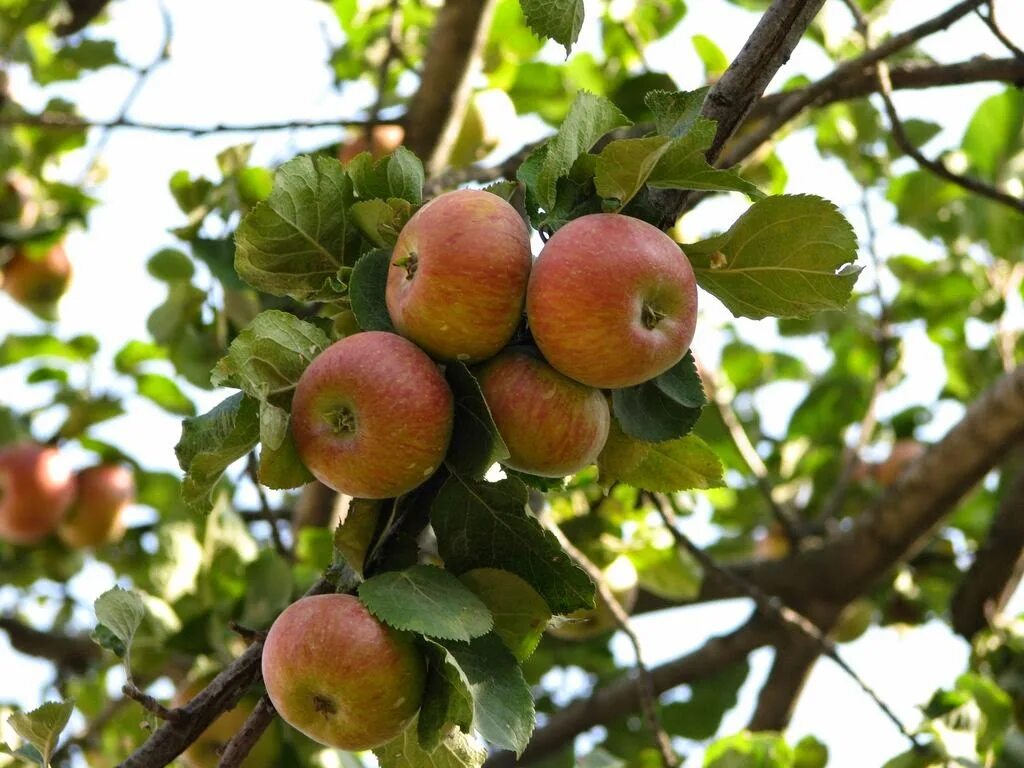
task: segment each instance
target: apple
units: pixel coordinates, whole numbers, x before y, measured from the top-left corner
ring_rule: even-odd
[[[352,751],[371,749],[384,744],[399,734],[417,713],[423,698],[427,665],[410,637],[381,624],[353,595],[331,594],[305,597],[290,605],[274,622],[266,638],[262,658],[262,672],[267,691],[278,713],[286,722],[322,745]]]
[[[493,356],[508,343],[520,321],[532,261],[527,226],[513,207],[500,197],[480,190],[459,190],[440,195],[414,214],[401,231],[393,251],[386,289],[386,306],[397,330],[439,360],[477,362]]]
[[[22,247],[15,248],[13,256],[3,266],[2,287],[12,298],[43,319],[48,320],[55,319],[57,302],[67,290],[71,279],[71,266],[64,249],[61,243],[53,246],[40,256],[31,255]]]
[[[365,130],[360,129],[357,135],[339,146],[338,157],[341,162],[347,163],[362,152],[369,151],[375,160],[394,151],[404,141],[404,130],[400,125],[389,124],[375,125],[371,130],[371,141],[368,141]]]
[[[225,712],[212,722],[182,754],[182,761],[190,768],[216,768],[220,760],[220,753],[235,734],[239,732],[259,700],[259,696],[247,695],[232,709]],[[240,768],[263,768],[277,764],[281,747],[280,731],[272,724],[256,741]],[[205,676],[189,682],[177,691],[172,701],[172,707],[181,707],[201,692],[213,677]]]
[[[320,482],[341,493],[360,498],[387,498],[399,496],[418,486],[439,467],[447,451],[453,427],[453,394],[435,363],[410,341],[391,333],[365,331],[335,342],[314,359],[299,379],[292,403],[292,427],[298,452],[303,462]]]
[[[81,470],[75,478],[76,496],[69,513],[58,530],[58,535],[68,546],[76,548],[95,547],[105,543],[118,541],[124,534],[123,512],[135,499],[134,477],[130,469],[114,464],[102,464]]]
[[[71,470],[56,448],[32,443],[19,443],[0,449],[0,539],[18,545],[32,545],[41,541],[57,529],[74,498],[74,483]]]
[[[555,637],[565,640],[587,640],[608,633],[617,627],[616,618],[598,593],[595,597],[596,604],[594,608],[580,610],[569,614],[560,621],[549,624],[548,631]],[[620,555],[601,571],[613,595],[628,614],[637,602],[639,576],[631,560],[624,555]]]
[[[590,386],[615,389],[636,385],[655,377],[672,367],[684,356],[694,337],[698,297],[693,269],[677,243],[654,226],[621,214],[590,214],[567,223],[548,240],[534,266],[528,286],[526,306],[529,325],[536,343],[550,364],[565,375]]]
[[[526,350],[510,348],[486,363],[476,373],[486,402],[511,456],[502,463],[513,469],[545,477],[566,477],[595,462],[607,439],[610,425],[609,407],[601,391],[568,378]]]
[[[846,606],[840,615],[833,634],[836,643],[848,643],[861,637],[874,622],[875,614],[875,606],[870,600],[863,598],[858,598]]]

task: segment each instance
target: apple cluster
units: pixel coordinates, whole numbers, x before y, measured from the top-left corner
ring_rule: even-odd
[[[74,472],[56,447],[21,441],[0,449],[0,540],[23,546],[36,545],[55,532],[67,546],[75,548],[95,547],[120,539],[124,532],[122,513],[134,500],[135,492],[132,472],[124,466],[106,463],[93,466]]]

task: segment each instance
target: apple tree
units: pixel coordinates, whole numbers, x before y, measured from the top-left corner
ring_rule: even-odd
[[[1024,622],[1008,609],[1024,568],[1024,185],[1024,51],[1007,0],[931,4],[845,0],[723,0],[715,6],[679,0],[338,0],[315,4],[332,28],[329,74],[339,92],[372,94],[363,106],[325,121],[297,115],[282,123],[151,123],[133,118],[133,102],[175,64],[174,7],[159,7],[165,35],[150,62],[133,67],[103,22],[139,0],[10,0],[0,3],[0,268],[5,332],[0,344],[0,629],[9,644],[0,694],[0,765],[183,766],[680,766],[780,768],[864,764],[815,738],[785,732],[815,664],[837,665],[902,736],[902,748],[884,756],[891,768],[1024,765]],[[180,213],[157,252],[132,254],[165,289],[137,337],[113,350],[89,328],[62,324],[60,306],[80,268],[68,234],[86,232],[102,207],[104,147],[119,131],[253,137],[216,154],[216,174],[174,173],[168,189]],[[907,721],[845,657],[844,645],[876,627],[916,628],[931,621],[962,638],[970,657]],[[127,68],[134,83],[114,118],[91,118],[63,88]],[[988,84],[959,137],[948,131],[949,114],[903,117],[903,90],[927,91],[932,108],[970,84]],[[171,468],[141,459],[148,436],[136,424],[143,402],[181,423]],[[334,140],[260,160],[260,135],[329,129]],[[934,36],[967,29],[987,47],[958,60],[928,54]],[[722,635],[700,626],[706,605],[732,600],[745,605],[745,617]],[[659,64],[690,42],[704,72],[685,85]],[[50,665],[37,709],[16,685],[29,656]],[[716,41],[724,11],[747,26],[731,59]],[[640,616],[675,650],[670,660],[650,665]],[[757,691],[745,695],[759,649],[773,659]],[[790,181],[805,161],[830,172]],[[99,305],[132,288],[112,283]],[[746,726],[722,725],[739,710]]]

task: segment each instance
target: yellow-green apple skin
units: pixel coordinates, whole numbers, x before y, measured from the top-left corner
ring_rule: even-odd
[[[697,314],[697,292],[693,268],[677,244],[658,228],[634,218],[618,214],[592,214],[575,219],[561,228],[547,241],[532,269],[527,295],[527,317],[532,334],[543,355],[553,367],[573,379],[598,388],[623,388],[642,383],[668,370],[684,356],[693,339]]]
[[[453,395],[435,362],[408,340],[394,334],[375,331],[355,334],[332,344],[309,365],[298,381],[291,408],[292,428],[299,456],[315,477],[330,488],[357,498],[388,498],[398,496],[418,486],[440,466],[448,449],[453,426]]]
[[[74,499],[74,482],[71,469],[56,448],[32,443],[18,443],[0,449],[0,540],[23,546],[37,544],[56,530]]]
[[[57,302],[66,292],[70,284],[72,273],[71,264],[62,245],[56,244],[42,256],[37,258],[29,255],[24,249],[16,249],[13,256],[3,267],[2,287],[13,299],[43,319],[50,320],[55,319]]]
[[[460,190],[440,195],[417,212],[404,226],[394,248],[386,286],[386,305],[396,329],[435,358],[444,361],[478,362],[493,356],[508,343],[520,321],[532,261],[527,226],[514,208],[500,197],[480,190]]]
[[[275,621],[266,637],[262,658],[263,682],[277,711],[285,721],[321,745],[352,751],[371,749],[384,744],[399,734],[416,714],[422,701],[426,674],[426,663],[410,638],[378,622],[354,596],[338,594],[305,597],[292,604]]]
[[[75,478],[75,500],[66,518],[58,530],[59,537],[69,546],[76,548],[95,547],[120,540],[124,532],[123,511],[135,501],[135,487],[133,473],[126,467],[115,464],[102,464],[79,471]]]
[[[595,607],[591,609],[582,609],[567,615],[562,621],[549,624],[548,632],[559,639],[579,641],[591,639],[607,633],[616,628],[617,624],[614,615],[598,593],[595,597]],[[626,556],[620,555],[602,570],[604,577],[613,595],[628,614],[635,606],[638,595],[638,574],[634,565]]]
[[[563,477],[577,472],[595,462],[607,439],[610,425],[609,407],[601,391],[568,378],[528,351],[510,348],[482,365],[476,372],[486,402],[510,454],[502,463],[510,468],[545,477]]]
[[[234,708],[221,714],[182,754],[182,760],[188,768],[216,768],[220,761],[220,753],[232,738],[239,732],[259,700],[257,696],[245,696]],[[276,765],[280,756],[281,742],[279,730],[272,724],[258,739],[243,762],[240,768],[266,768]],[[172,702],[172,707],[181,707],[201,692],[210,679],[203,679],[191,682],[178,690]]]

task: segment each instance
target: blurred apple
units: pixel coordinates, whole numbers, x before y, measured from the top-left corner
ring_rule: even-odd
[[[70,284],[72,273],[71,265],[62,244],[57,244],[41,253],[34,253],[21,246],[15,247],[12,257],[2,266],[2,288],[16,301],[44,320],[55,320],[57,303],[66,292]]]
[[[360,128],[352,137],[342,143],[339,148],[338,157],[343,163],[347,163],[362,152],[369,151],[374,159],[378,159],[392,152],[401,145],[404,138],[404,130],[401,126],[392,124],[375,125],[371,130],[372,141],[367,140],[366,131]]]
[[[76,548],[95,547],[120,540],[124,533],[123,512],[134,501],[135,495],[134,477],[130,469],[114,464],[102,464],[81,470],[76,476],[76,491],[75,500],[67,517],[58,530],[59,537],[69,546]]]

